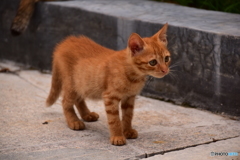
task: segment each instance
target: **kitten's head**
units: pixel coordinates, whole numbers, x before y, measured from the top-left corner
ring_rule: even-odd
[[[141,38],[138,34],[134,33],[129,37],[128,42],[128,50],[131,56],[133,63],[139,70],[141,72],[144,74],[153,76],[154,77],[161,78],[168,74],[169,73],[169,69],[170,61],[171,61],[170,54],[167,48],[167,44],[166,33],[168,25],[167,22],[156,34],[151,37],[143,38]]]

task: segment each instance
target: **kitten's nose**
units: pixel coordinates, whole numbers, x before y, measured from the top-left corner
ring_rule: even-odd
[[[163,74],[167,74],[168,70],[168,67],[167,66],[162,64],[162,65],[157,66],[159,67],[158,70],[160,72]]]
[[[163,72],[161,73],[165,73],[163,74],[167,73],[167,70],[162,70],[164,69],[160,70]]]
[[[168,68],[166,67],[162,67],[161,70],[162,73],[166,74],[168,72]]]

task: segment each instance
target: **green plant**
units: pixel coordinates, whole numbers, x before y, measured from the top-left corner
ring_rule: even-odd
[[[166,2],[173,3],[185,6],[188,6],[198,8],[211,10],[218,11],[228,12],[232,13],[236,13],[240,14],[240,1],[238,0],[157,0],[155,1]]]

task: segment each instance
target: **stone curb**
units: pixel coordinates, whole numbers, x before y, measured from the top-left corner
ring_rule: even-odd
[[[168,33],[169,49],[172,53],[173,65],[178,66],[172,69],[174,74],[162,79],[153,79],[143,90],[142,95],[174,102],[180,104],[184,104],[195,107],[207,109],[214,112],[236,116],[240,116],[240,88],[239,84],[240,80],[240,32],[239,28],[240,24],[240,16],[237,14],[232,14],[202,10],[168,4],[149,1],[86,1],[81,0],[75,1],[39,3],[28,28],[26,32],[19,37],[11,37],[9,29],[13,18],[16,12],[17,0],[12,0],[16,3],[10,3],[6,0],[0,1],[1,23],[0,28],[1,32],[0,37],[0,59],[8,59],[27,64],[42,70],[51,68],[51,57],[54,46],[66,36],[83,34],[91,38],[102,45],[114,49],[121,49],[125,47],[128,37],[132,32],[136,32],[143,36],[149,36],[156,32],[164,23],[169,22],[169,28]]]

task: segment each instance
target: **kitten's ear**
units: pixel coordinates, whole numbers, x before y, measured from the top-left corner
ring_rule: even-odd
[[[128,48],[130,49],[131,53],[132,56],[136,56],[137,55],[143,50],[144,46],[144,42],[140,36],[136,33],[132,33],[129,38],[128,41]]]
[[[167,39],[167,35],[166,34],[168,26],[168,23],[167,23],[153,36],[156,37],[167,46],[167,42],[168,44]]]

